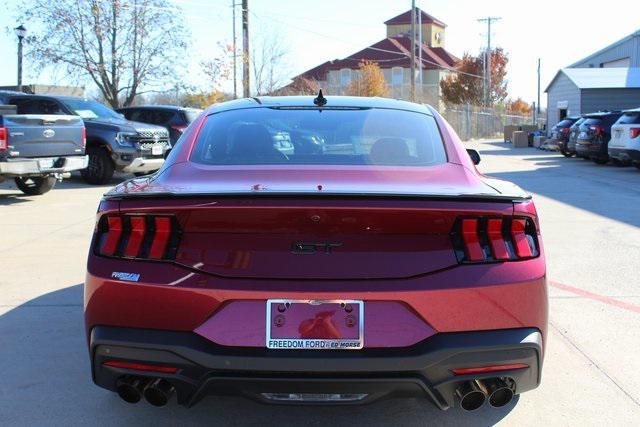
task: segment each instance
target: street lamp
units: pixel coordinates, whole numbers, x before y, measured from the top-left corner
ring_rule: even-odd
[[[23,40],[28,32],[22,23],[21,25],[13,29],[18,38],[18,72],[17,83],[18,91],[22,93],[22,58]]]

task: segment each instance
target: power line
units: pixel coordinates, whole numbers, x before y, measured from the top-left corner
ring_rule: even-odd
[[[478,19],[478,22],[487,22],[487,48],[485,51],[485,59],[483,62],[484,73],[485,77],[484,82],[484,103],[485,107],[488,107],[490,103],[491,87],[491,42],[491,23],[501,20],[501,17],[493,17],[489,16],[489,17]]]

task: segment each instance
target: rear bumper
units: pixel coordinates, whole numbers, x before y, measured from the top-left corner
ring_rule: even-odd
[[[473,379],[504,377],[515,381],[515,392],[520,393],[536,388],[540,382],[543,353],[541,332],[533,328],[451,333],[439,333],[409,348],[377,349],[365,349],[354,351],[325,351],[269,350],[265,348],[239,348],[220,346],[190,332],[185,332],[97,326],[90,332],[90,350],[94,383],[115,392],[117,378],[123,375],[133,375],[152,378],[164,377],[176,388],[179,403],[190,407],[209,394],[240,395],[266,402],[263,393],[334,393],[367,394],[365,398],[354,403],[364,403],[390,396],[409,396],[430,398],[439,409],[446,409],[455,405],[454,392],[460,383]],[[104,366],[103,362],[114,360],[173,366],[179,368],[176,374],[131,371],[127,369]],[[513,364],[527,364],[527,368],[492,373],[455,376],[450,370],[457,368]]]
[[[164,158],[150,158],[138,157],[133,159],[130,163],[122,168],[122,172],[129,173],[142,173],[149,172],[157,170],[161,168],[164,162]]]
[[[640,162],[640,150],[628,149],[612,148],[608,149],[610,156],[618,160],[625,162]]]
[[[58,157],[9,160],[5,162],[0,162],[0,174],[12,176],[41,175],[60,173],[65,173],[86,168],[88,164],[88,156],[71,156],[69,157]]]

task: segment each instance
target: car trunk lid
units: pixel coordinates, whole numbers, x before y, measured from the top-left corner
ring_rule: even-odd
[[[6,128],[8,150],[16,157],[54,157],[80,155],[84,154],[84,141],[83,134],[84,124],[81,118],[76,116],[48,115],[36,115],[26,114],[24,115],[8,115],[2,116],[2,127]]]

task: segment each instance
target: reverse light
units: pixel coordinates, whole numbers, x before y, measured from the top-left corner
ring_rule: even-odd
[[[536,227],[534,221],[527,217],[479,217],[466,217],[458,219],[451,234],[458,261],[464,263],[478,263],[512,261],[533,258],[539,256],[539,250]]]
[[[8,146],[7,141],[7,135],[6,128],[2,127],[0,127],[0,150],[7,150]]]
[[[98,224],[94,250],[97,255],[121,258],[160,260],[174,260],[176,254],[181,232],[178,222],[174,216],[161,214],[127,214],[123,215],[105,215],[99,220]]]
[[[637,138],[639,135],[640,137],[640,128],[630,128],[630,138]]]
[[[494,372],[511,370],[518,369],[524,369],[529,367],[529,365],[521,363],[517,363],[513,364],[509,364],[488,366],[478,367],[462,368],[452,369],[451,372],[455,375],[481,374]]]
[[[102,363],[105,366],[142,371],[149,372],[172,373],[172,374],[177,372],[179,368],[171,366],[156,365],[119,361],[111,360]]]

